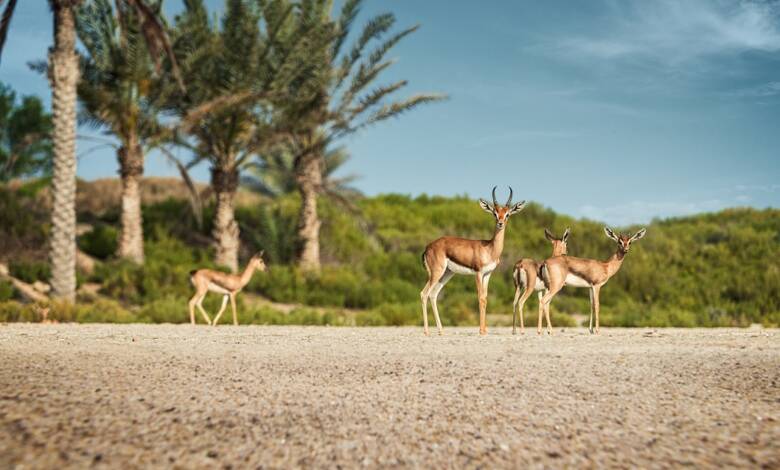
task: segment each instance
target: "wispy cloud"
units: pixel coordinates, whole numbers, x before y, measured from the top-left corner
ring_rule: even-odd
[[[685,202],[660,202],[634,201],[619,205],[600,207],[589,205],[581,206],[578,211],[580,216],[594,220],[601,221],[618,226],[624,226],[641,223],[647,223],[656,218],[676,217],[720,210],[731,205],[719,199]]]
[[[479,148],[491,145],[510,143],[515,142],[534,141],[542,139],[546,140],[551,139],[568,139],[576,137],[580,134],[576,132],[557,130],[532,129],[520,129],[488,135],[475,139],[471,144],[471,148]]]
[[[736,185],[734,189],[739,192],[752,192],[773,193],[780,192],[780,184],[739,184],[741,185]]]
[[[670,64],[679,63],[715,55],[753,51],[780,52],[780,4],[774,2],[754,1],[661,0],[663,1],[619,2],[614,3],[606,27],[589,34],[559,38],[553,45],[565,53],[575,56],[602,59],[649,59]]]

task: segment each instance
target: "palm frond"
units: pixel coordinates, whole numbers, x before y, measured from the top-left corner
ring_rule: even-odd
[[[14,10],[16,6],[17,0],[9,0],[9,2],[4,9],[2,17],[0,17],[0,60],[1,58],[11,20],[13,16]]]
[[[395,16],[390,13],[385,13],[377,16],[368,21],[356,43],[354,45],[350,53],[344,57],[340,66],[336,74],[335,89],[339,88],[350,73],[353,67],[361,58],[363,51],[370,41],[379,38],[392,27],[395,22]]]
[[[403,101],[385,105],[368,117],[365,121],[354,126],[340,131],[339,134],[343,136],[347,134],[353,133],[377,123],[386,120],[390,118],[397,117],[423,104],[432,103],[442,101],[448,99],[447,95],[441,94],[420,94],[411,97]]]
[[[337,35],[334,41],[332,52],[332,57],[337,57],[349,33],[352,24],[359,13],[362,0],[346,0],[342,8],[337,27]]]
[[[158,61],[158,72],[160,68],[159,58],[160,52],[164,52],[170,62],[172,73],[182,91],[186,90],[167,32],[165,28],[159,19],[159,14],[150,7],[142,0],[123,0],[135,7],[141,18],[141,28],[151,55]]]

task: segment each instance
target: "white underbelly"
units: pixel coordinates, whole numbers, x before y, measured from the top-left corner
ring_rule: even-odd
[[[475,274],[474,270],[466,266],[457,263],[447,258],[447,269],[457,274]]]
[[[536,291],[540,291],[546,289],[546,287],[544,283],[541,279],[537,277],[535,285],[535,289]]]
[[[566,276],[565,285],[569,286],[578,287],[591,287],[590,283],[584,279],[571,273]]]
[[[223,294],[229,294],[230,292],[226,289],[218,285],[211,282],[208,285],[208,290],[212,292]]]

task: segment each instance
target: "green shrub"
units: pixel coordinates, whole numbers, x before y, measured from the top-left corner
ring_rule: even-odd
[[[108,225],[101,224],[96,226],[93,230],[83,235],[78,238],[78,247],[88,255],[101,259],[105,259],[115,254],[118,246],[118,230]]]
[[[371,311],[360,312],[355,315],[354,322],[355,326],[384,326],[387,324],[384,316],[378,311],[373,310]]]
[[[0,321],[5,322],[31,322],[40,320],[38,315],[29,304],[25,304],[15,301],[6,301],[4,302],[0,302]]]
[[[140,310],[138,316],[141,321],[153,323],[185,323],[190,321],[188,309],[188,299],[182,297],[168,296],[144,304]],[[200,313],[196,311],[196,322],[203,322]]]
[[[123,307],[118,302],[110,300],[98,300],[98,301],[86,304],[76,304],[70,314],[71,320],[81,323],[129,323],[138,322],[139,320],[134,314]],[[56,313],[57,309],[52,309],[52,313]]]
[[[419,303],[414,303],[396,304],[388,303],[371,310],[382,317],[384,325],[396,326],[413,325],[418,325],[422,323],[421,312],[421,308]]]
[[[0,302],[4,302],[13,299],[15,295],[15,289],[11,283],[0,279]]]
[[[48,282],[50,275],[50,268],[48,262],[44,262],[22,259],[24,260],[14,260],[9,265],[9,271],[12,276],[25,282],[30,283],[37,281]]]

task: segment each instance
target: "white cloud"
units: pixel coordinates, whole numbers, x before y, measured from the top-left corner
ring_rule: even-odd
[[[608,26],[589,35],[565,37],[556,42],[557,47],[572,55],[603,59],[650,59],[669,64],[679,63],[715,55],[753,51],[780,52],[780,6],[776,3],[754,1],[660,0],[662,1],[623,2],[615,3]]]
[[[580,134],[576,132],[558,130],[532,129],[520,129],[484,136],[476,139],[472,142],[471,147],[476,148],[498,144],[529,141],[543,139],[568,139],[576,137]]]
[[[580,216],[594,220],[601,221],[617,226],[624,226],[641,223],[647,223],[658,217],[666,218],[691,215],[706,212],[718,211],[730,205],[718,199],[712,199],[698,202],[657,202],[635,201],[619,205],[600,207],[589,205],[581,206],[578,211]]]
[[[765,185],[757,184],[750,184],[746,185],[741,183],[740,185],[736,185],[734,189],[739,192],[753,192],[774,193],[780,191],[780,184],[763,184]]]

